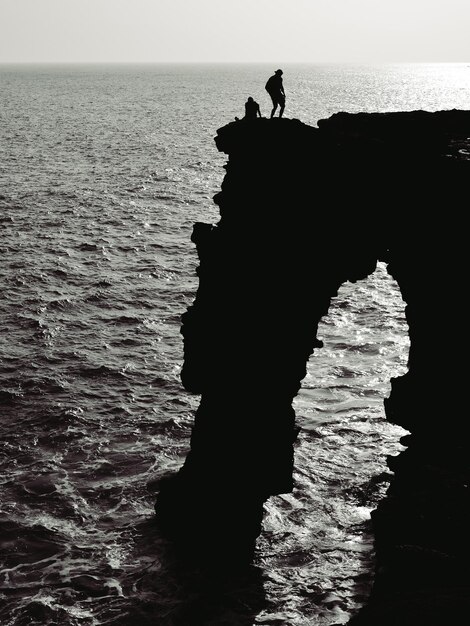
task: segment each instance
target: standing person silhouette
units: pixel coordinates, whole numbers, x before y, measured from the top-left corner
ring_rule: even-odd
[[[258,117],[262,117],[261,114],[259,104],[250,96],[245,104],[245,119],[255,119]]]
[[[269,78],[265,86],[272,100],[273,104],[273,108],[271,114],[271,119],[273,117],[279,104],[280,108],[279,117],[282,117],[284,111],[285,105],[285,94],[283,86],[282,75],[283,73],[281,69],[275,71],[274,75]]]

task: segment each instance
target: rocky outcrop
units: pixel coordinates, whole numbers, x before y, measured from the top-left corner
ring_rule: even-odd
[[[470,556],[468,494],[469,464],[467,449],[468,433],[462,353],[466,357],[466,324],[462,322],[466,277],[465,201],[470,171],[467,139],[470,135],[470,112],[451,111],[435,113],[338,114],[312,128],[296,120],[280,119],[233,122],[217,132],[216,147],[230,156],[221,192],[214,198],[222,215],[218,225],[196,224],[192,235],[200,257],[198,295],[183,318],[185,357],[182,378],[185,388],[202,396],[191,437],[191,450],[181,471],[162,486],[157,505],[158,523],[187,553],[210,562],[229,558],[236,562],[249,562],[260,527],[263,503],[270,495],[292,490],[293,446],[296,433],[292,400],[298,391],[310,354],[320,345],[316,337],[317,326],[342,282],[360,280],[374,271],[377,260],[384,260],[402,290],[411,337],[409,373],[393,382],[391,396],[386,402],[387,417],[411,432],[405,439],[406,451],[389,462],[395,476],[388,494],[373,516],[378,564],[376,582],[369,605],[355,619],[354,624],[445,624],[431,619],[458,603],[468,579],[465,566]],[[432,617],[420,622],[416,616],[423,602],[436,608]]]

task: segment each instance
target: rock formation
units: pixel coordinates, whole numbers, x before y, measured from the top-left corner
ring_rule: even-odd
[[[373,515],[377,557],[376,581],[369,604],[353,621],[355,625],[444,624],[443,615],[456,615],[468,590],[469,529],[469,459],[467,451],[469,424],[465,414],[466,319],[462,322],[466,281],[466,234],[464,210],[470,171],[469,151],[470,112],[450,111],[434,113],[336,114],[313,129],[297,120],[275,118],[236,122],[219,129],[215,143],[229,158],[221,192],[214,198],[222,215],[218,225],[195,224],[193,235],[200,261],[198,297],[183,317],[185,357],[182,378],[185,388],[202,396],[192,434],[190,452],[181,471],[162,485],[156,508],[159,524],[187,553],[213,563],[219,559],[249,562],[260,530],[263,503],[269,496],[292,490],[293,444],[296,434],[292,401],[299,389],[310,353],[320,345],[315,335],[320,318],[327,314],[330,300],[345,281],[358,281],[373,272],[378,260],[384,260],[399,285],[406,305],[411,343],[408,374],[393,381],[391,397],[386,401],[387,418],[410,431],[403,441],[408,449],[388,462],[395,475],[386,498]],[[419,621],[423,607],[430,607],[426,621]]]

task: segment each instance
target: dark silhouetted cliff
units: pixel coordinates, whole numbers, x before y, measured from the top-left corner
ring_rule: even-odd
[[[296,433],[291,403],[300,386],[310,353],[320,345],[315,336],[320,318],[327,313],[331,298],[345,281],[358,281],[373,272],[378,260],[386,261],[403,294],[411,342],[408,374],[393,381],[391,397],[386,400],[387,419],[411,431],[403,440],[408,449],[388,462],[395,475],[387,496],[373,516],[377,556],[376,581],[369,604],[353,621],[354,625],[447,624],[459,615],[469,588],[469,466],[466,386],[467,334],[466,298],[467,278],[467,231],[465,218],[470,172],[469,152],[470,112],[448,111],[435,113],[337,114],[313,128],[295,120],[281,119],[234,122],[218,130],[216,147],[230,156],[221,192],[215,197],[222,217],[217,225],[195,224],[193,236],[200,257],[198,297],[183,317],[185,357],[182,379],[186,389],[202,395],[192,434],[191,450],[181,471],[162,486],[156,508],[160,524],[183,549],[199,559],[249,561],[260,529],[263,502],[271,495],[292,490],[293,444]]]

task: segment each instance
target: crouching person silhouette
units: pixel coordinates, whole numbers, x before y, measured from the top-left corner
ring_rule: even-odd
[[[248,97],[248,99],[245,105],[245,114],[244,119],[248,120],[252,119],[256,119],[257,117],[261,117],[260,109],[259,105],[252,97]]]
[[[273,117],[279,104],[280,108],[279,117],[282,117],[284,111],[285,105],[285,94],[283,86],[282,75],[284,73],[279,69],[275,71],[274,75],[269,78],[264,88],[268,91],[273,103],[273,108],[271,114],[271,119]]]

